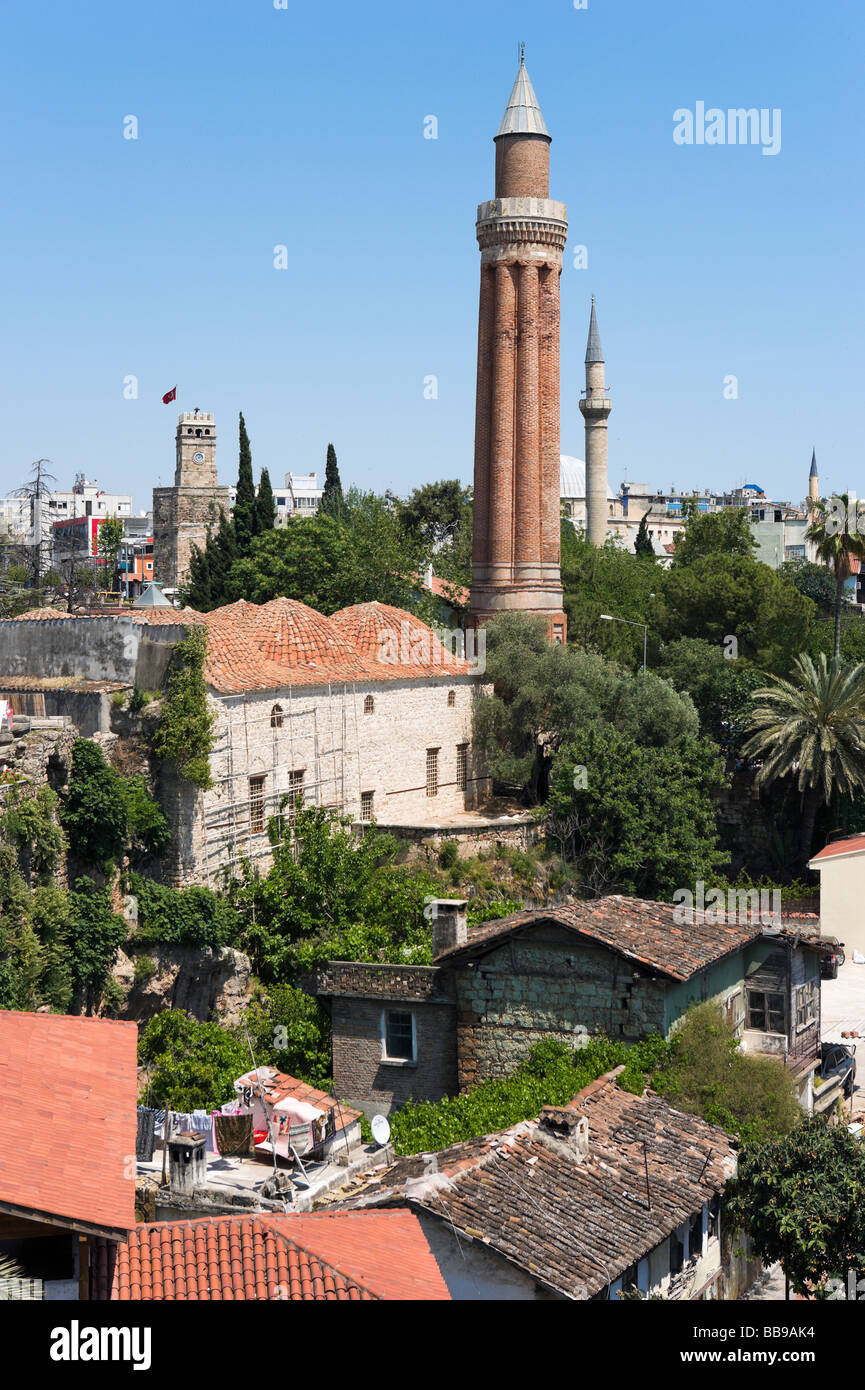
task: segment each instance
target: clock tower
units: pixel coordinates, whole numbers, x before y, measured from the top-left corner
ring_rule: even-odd
[[[229,488],[219,485],[215,457],[216,433],[213,413],[203,413],[197,408],[179,415],[176,436],[176,462],[174,486],[153,490],[154,579],[168,589],[177,589],[186,580],[193,545],[203,549],[210,529],[218,528],[221,510],[230,513]]]

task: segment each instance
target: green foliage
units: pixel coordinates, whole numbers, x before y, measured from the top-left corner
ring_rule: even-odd
[[[23,795],[12,793],[12,799],[6,801],[6,812],[0,816],[0,834],[16,847],[20,858],[25,858],[29,868],[40,881],[48,879],[57,868],[66,849],[66,839],[59,821],[60,802],[56,794],[47,786],[42,786],[35,793]]]
[[[600,616],[605,614],[649,625],[649,651],[651,656],[656,639],[658,598],[666,578],[664,572],[649,557],[632,555],[611,537],[603,547],[594,547],[568,523],[570,534],[562,554],[562,578],[565,592],[564,605],[568,620],[568,640],[570,645],[601,654],[623,665],[635,669],[642,666],[644,631],[621,622],[605,622]]]
[[[777,679],[754,692],[750,726],[754,732],[742,751],[762,761],[756,779],[758,786],[768,786],[780,779],[794,779],[802,798],[800,854],[804,863],[810,855],[817,808],[837,796],[849,796],[865,788],[865,665],[848,666],[821,653],[816,664],[804,653],[795,663],[792,681]]]
[[[456,867],[460,859],[458,842],[454,840],[445,840],[441,845],[438,857],[440,868],[447,870]]]
[[[778,568],[778,574],[793,584],[799,592],[813,601],[820,611],[832,611],[835,599],[835,583],[832,573],[824,566],[801,559],[795,559],[782,563]]]
[[[186,637],[174,647],[166,679],[160,716],[153,735],[153,748],[159,758],[174,765],[182,777],[205,791],[213,785],[209,757],[213,742],[214,715],[208,705],[204,671],[207,637],[206,630],[199,625],[188,628]]]
[[[756,1252],[767,1265],[780,1261],[795,1293],[804,1297],[827,1297],[829,1279],[845,1280],[850,1271],[860,1278],[865,1262],[865,1208],[861,1199],[865,1188],[865,1147],[851,1136],[844,1125],[830,1127],[824,1118],[813,1116],[782,1137],[769,1139],[746,1149],[740,1158],[737,1178],[728,1187],[727,1219],[732,1226],[750,1236]]]
[[[241,923],[237,911],[226,897],[200,885],[177,889],[131,873],[129,877],[129,891],[136,896],[138,903],[138,921],[134,937],[135,944],[177,944],[199,949],[238,945]]]
[[[731,1022],[725,1017],[719,1005],[710,1001],[690,1008],[674,1035],[667,1059],[653,1072],[652,1085],[676,1109],[699,1115],[740,1138],[745,1143],[757,1143],[791,1132],[803,1117],[796,1096],[796,1087],[781,1061],[771,1057],[745,1053],[740,1048]]]
[[[197,1023],[181,1011],[164,1010],[151,1019],[139,1033],[138,1063],[147,1070],[148,1082],[144,1094],[152,1106],[185,1112],[219,1105],[234,1097],[233,1082],[252,1068],[246,1043],[216,1023]]]
[[[331,442],[327,448],[325,477],[322,496],[319,506],[319,513],[338,520],[342,518],[344,511],[344,497],[338,468],[337,455],[334,447]]]
[[[276,506],[268,469],[264,468],[261,473],[255,507],[256,517],[256,530],[258,534],[274,529],[276,518]]]
[[[474,743],[496,781],[522,791],[535,802],[543,797],[544,759],[580,729],[608,726],[651,748],[663,748],[698,732],[698,719],[692,703],[653,673],[634,675],[595,654],[550,644],[544,621],[520,614],[506,614],[487,627],[487,677],[494,687],[493,695],[476,702],[473,719]]]
[[[838,659],[841,653],[841,624],[844,587],[852,572],[852,561],[865,559],[865,537],[859,534],[855,519],[858,509],[854,501],[852,505],[848,494],[838,494],[828,501],[820,500],[813,507],[807,537],[814,545],[818,558],[831,569],[835,583],[833,656]],[[854,524],[852,531],[848,523],[852,511]]]
[[[423,548],[424,560],[433,562],[437,576],[464,586],[470,584],[473,510],[473,491],[455,479],[426,484],[413,490],[406,502],[397,504],[400,522],[407,534]]]
[[[485,902],[475,899],[469,903],[467,917],[468,925],[473,927],[485,922],[503,919],[511,916],[523,910],[524,903],[509,899],[495,899]]]
[[[129,700],[129,709],[133,712],[139,712],[149,704],[153,698],[150,693],[135,686]]]
[[[843,612],[840,633],[840,650],[841,660],[850,664],[865,662],[865,619],[855,610],[848,614]],[[821,653],[831,658],[834,651],[834,620],[814,620],[809,636],[807,653],[815,660]]]
[[[170,824],[160,806],[149,794],[143,777],[138,775],[125,779],[107,763],[99,745],[80,738],[73,746],[69,784],[60,811],[60,818],[73,854],[84,862],[105,867],[126,851],[139,860],[147,855],[159,856],[163,854],[171,838]]]
[[[640,521],[634,547],[636,556],[649,559],[654,563],[656,558],[652,541],[648,531],[649,512],[645,512]]]
[[[151,957],[143,955],[136,959],[134,971],[134,983],[136,987],[141,987],[147,984],[157,972],[157,962]]]
[[[678,691],[690,697],[699,715],[701,731],[729,753],[737,753],[745,737],[752,710],[753,691],[765,683],[764,673],[745,660],[727,659],[722,648],[697,638],[681,638],[665,646],[661,653],[659,672]]]
[[[724,856],[718,852],[713,794],[723,783],[724,773],[714,745],[688,734],[666,747],[649,747],[612,728],[586,726],[560,749],[554,765],[546,811],[550,814],[547,836],[560,847],[563,858],[577,864],[587,890],[598,895],[619,892],[668,901],[677,886],[708,879]]]
[[[239,417],[239,470],[235,501],[233,511],[233,525],[239,554],[244,555],[249,554],[252,538],[257,534],[258,518],[256,511],[256,496],[253,476],[251,448],[242,412]]]
[[[98,1006],[108,973],[116,960],[118,951],[126,935],[126,925],[123,918],[113,912],[110,891],[96,886],[88,877],[76,879],[73,890],[69,894],[69,933],[67,941],[76,1000],[89,1015]]]
[[[424,900],[432,888],[431,880],[394,864],[400,847],[396,839],[369,826],[359,839],[353,834],[350,822],[321,807],[299,811],[294,828],[275,819],[269,828],[274,842],[273,867],[263,880],[247,869],[242,881],[232,884],[232,896],[245,921],[244,941],[259,974],[266,980],[284,981],[328,959],[427,964],[431,962],[431,932],[423,914]]]
[[[25,881],[18,867],[17,856],[12,845],[0,845],[0,1009],[27,1010],[36,1008],[38,1000],[38,980],[42,966],[40,944],[32,923],[30,908],[30,894]]]
[[[108,764],[100,747],[88,739],[78,739],[73,746],[69,781],[60,812],[60,818],[73,854],[83,862],[101,866],[114,859],[123,851],[127,833],[127,803],[121,778]]]
[[[404,533],[395,514],[381,497],[350,491],[337,517],[325,511],[312,518],[291,518],[286,525],[256,538],[248,557],[237,559],[226,573],[224,602],[242,598],[260,604],[282,595],[302,602],[328,615],[356,603],[378,601],[404,607],[414,604],[415,579],[422,557],[422,546]]]
[[[330,1019],[315,998],[287,984],[275,984],[266,990],[260,989],[245,1014],[244,1023],[248,1030],[257,1065],[270,1065],[313,1086],[329,1091],[332,1084],[330,1074],[331,1068]],[[237,1036],[245,1040],[245,1032],[241,1028]]]
[[[784,673],[807,644],[814,604],[768,566],[744,555],[713,552],[674,566],[665,577],[662,602],[656,614],[661,635],[671,642],[680,637],[699,638],[719,647],[728,636],[736,636],[740,656],[768,670]]]
[[[194,544],[191,549],[187,576],[181,588],[181,597],[184,605],[192,608],[199,612],[206,612],[216,605],[213,601],[213,589],[210,570],[212,547],[212,540],[209,534],[204,550]]]
[[[651,1069],[664,1047],[663,1040],[653,1037],[629,1052],[625,1044],[592,1038],[585,1047],[575,1048],[553,1038],[536,1045],[526,1060],[505,1079],[486,1081],[470,1092],[432,1102],[409,1102],[391,1118],[391,1138],[397,1156],[436,1151],[475,1137],[503,1130],[535,1116],[547,1105],[561,1106],[569,1103],[582,1088],[614,1067],[629,1063],[629,1085],[642,1065]]]
[[[700,512],[694,503],[686,503],[683,514],[686,518],[683,530],[676,538],[673,567],[687,566],[710,555],[719,555],[752,557],[757,544],[750,528],[748,509],[725,508],[716,512]]]

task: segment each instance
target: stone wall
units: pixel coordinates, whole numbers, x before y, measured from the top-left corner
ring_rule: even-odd
[[[331,1002],[334,1092],[340,1098],[371,1116],[398,1108],[411,1099],[436,1100],[457,1090],[455,1010],[449,1001],[398,1004],[385,1000],[335,996]],[[415,1021],[417,1059],[415,1063],[383,1061],[383,1011],[389,1007],[412,1013]]]
[[[185,635],[184,625],[153,625],[137,622],[130,616],[114,615],[106,617],[72,617],[26,621],[0,620],[0,684],[3,676],[80,680],[135,685],[152,690],[161,686],[171,653],[171,647]]]
[[[111,975],[125,990],[124,1003],[112,1017],[143,1023],[166,1008],[183,1010],[199,1022],[217,1020],[229,1027],[237,1025],[252,993],[252,975],[250,959],[233,948],[203,949],[161,944],[143,946],[136,951],[128,942],[126,948],[120,951]],[[155,967],[152,973],[140,974],[136,983],[136,964],[145,959]]]
[[[210,697],[217,719],[211,764],[215,786],[199,798],[194,788],[177,790],[186,803],[177,807],[188,837],[178,864],[179,881],[213,882],[222,869],[239,863],[241,855],[265,871],[272,858],[266,825],[292,787],[292,777],[301,778],[305,804],[332,807],[361,823],[363,794],[372,793],[372,818],[394,824],[433,824],[473,807],[489,788],[471,752],[471,717],[477,690],[476,676],[456,676],[444,679],[414,679],[354,686],[334,685],[241,696]],[[437,796],[427,796],[427,749],[439,748]],[[249,781],[263,777],[263,813],[256,822]],[[458,746],[467,745],[467,787],[463,791],[457,781]],[[372,701],[372,712],[366,712],[368,696]]]
[[[510,1074],[538,1042],[552,1037],[572,1045],[580,1030],[632,1043],[653,1031],[664,1032],[664,985],[646,975],[635,979],[636,967],[611,951],[583,943],[562,929],[552,926],[534,929],[529,938],[512,938],[471,966],[463,964],[456,970],[458,1079],[460,1089],[471,1089],[484,1080]]]

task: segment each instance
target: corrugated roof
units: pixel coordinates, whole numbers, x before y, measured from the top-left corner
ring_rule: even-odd
[[[2,1011],[0,1015],[0,1202],[21,1209],[22,1216],[33,1211],[113,1232],[134,1227],[134,1168],[130,1173],[130,1157],[135,1154],[137,1081],[137,1025],[92,1018]]]
[[[320,1301],[445,1300],[450,1296],[416,1217],[407,1211],[334,1215],[246,1215],[138,1225],[124,1247],[97,1241],[91,1269],[92,1298],[117,1301],[254,1300]]]

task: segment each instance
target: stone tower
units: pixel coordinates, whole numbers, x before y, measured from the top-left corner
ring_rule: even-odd
[[[584,397],[580,401],[580,408],[585,420],[585,436],[587,529],[587,538],[592,545],[600,548],[606,542],[608,515],[608,482],[607,459],[608,418],[611,411],[611,403],[605,383],[605,366],[593,295],[586,358],[586,388]]]
[[[819,475],[816,458],[816,449],[813,449],[811,467],[809,477],[809,507],[811,507],[820,499],[819,484]]]
[[[216,436],[213,413],[202,413],[197,407],[194,412],[185,412],[179,416],[176,438],[176,465],[174,486],[153,489],[154,578],[164,587],[175,589],[186,579],[193,544],[203,549],[209,528],[218,526],[221,507],[228,514],[230,510],[229,488],[218,484],[215,456]]]
[[[551,639],[565,641],[566,628],[560,572],[559,285],[567,228],[566,206],[549,200],[549,135],[523,60],[496,140],[495,198],[480,205],[476,222],[481,261],[474,490],[473,571],[469,621],[476,626],[508,610],[541,614],[549,623]]]

